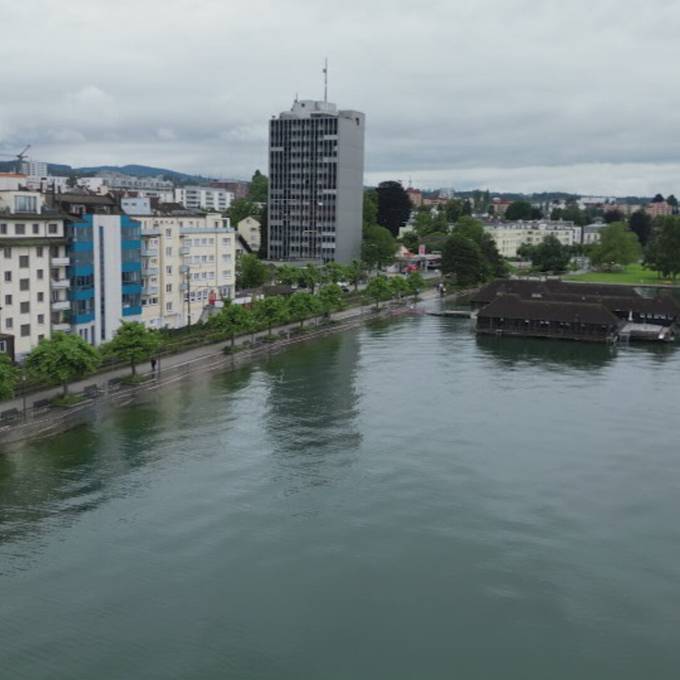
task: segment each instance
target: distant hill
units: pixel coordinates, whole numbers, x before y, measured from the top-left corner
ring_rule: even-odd
[[[142,165],[132,164],[121,166],[116,166],[106,165],[74,168],[68,165],[52,164],[48,164],[48,171],[52,174],[60,176],[67,176],[73,174],[81,176],[91,176],[101,172],[114,172],[132,176],[145,177],[150,177],[161,176],[167,179],[181,184],[192,183],[200,183],[209,181],[211,178],[179,172],[169,169]]]

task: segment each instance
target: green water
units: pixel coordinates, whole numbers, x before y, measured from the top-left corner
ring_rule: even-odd
[[[680,663],[680,351],[665,347],[620,348],[473,337],[466,321],[421,317],[367,327],[292,349],[234,373],[194,377],[164,391],[152,401],[110,413],[91,425],[0,457],[0,679],[424,678],[625,679],[677,677]]]

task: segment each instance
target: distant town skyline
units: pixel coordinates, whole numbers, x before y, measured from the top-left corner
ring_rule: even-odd
[[[219,3],[211,0],[104,4],[75,0],[67,4],[26,0],[3,9],[4,49],[7,55],[21,55],[19,69],[9,56],[0,62],[5,93],[0,110],[0,159],[5,160],[30,143],[32,159],[80,165],[140,163],[213,176],[248,177],[255,168],[267,169],[267,124],[272,114],[289,107],[297,92],[303,98],[322,98],[324,57],[329,57],[329,100],[367,113],[366,183],[397,178],[423,186],[452,186],[460,190],[485,187],[498,191],[560,191],[616,195],[678,192],[680,177],[680,140],[676,115],[680,93],[673,85],[679,48],[674,29],[680,22],[680,4],[649,0],[644,12],[626,13],[612,0],[534,3],[527,0],[483,0],[468,6],[436,1],[417,4],[398,1],[328,5],[302,0],[291,5],[265,0],[257,12],[243,3]],[[78,50],[63,49],[66,35],[80,35]],[[40,51],[26,49],[26,26]]]

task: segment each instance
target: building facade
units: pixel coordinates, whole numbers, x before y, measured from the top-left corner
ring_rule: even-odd
[[[218,213],[206,213],[184,210],[156,210],[152,215],[144,214],[131,216],[141,224],[142,248],[142,320],[148,328],[179,328],[188,324],[190,313],[192,322],[199,318],[202,307],[212,299],[232,298],[235,290],[235,249],[236,235],[229,225],[229,220]]]
[[[16,359],[23,359],[41,340],[49,338],[55,330],[69,330],[68,317],[71,304],[69,298],[70,282],[66,272],[70,262],[67,254],[63,217],[45,205],[43,194],[17,189],[0,191],[0,334],[4,336],[3,345],[5,352],[10,345]]]
[[[581,243],[582,235],[582,228],[569,221],[541,221],[493,222],[485,224],[485,230],[494,240],[500,254],[507,258],[516,258],[518,249],[524,244],[537,245],[543,242],[548,235],[553,235],[564,245],[571,246]]]
[[[229,208],[234,197],[234,193],[218,187],[208,187],[188,186],[175,189],[174,196],[175,201],[188,210],[204,210],[210,212],[224,212]]]
[[[275,260],[348,262],[359,257],[362,233],[365,115],[357,111],[339,110],[333,103],[305,100],[295,102],[291,110],[270,120],[269,148],[268,257]]]

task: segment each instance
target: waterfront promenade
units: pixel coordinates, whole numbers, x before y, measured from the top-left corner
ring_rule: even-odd
[[[0,445],[34,437],[47,436],[85,421],[92,415],[93,408],[102,402],[113,406],[131,402],[139,393],[155,390],[182,379],[186,374],[209,371],[233,363],[242,364],[266,351],[274,351],[290,344],[313,339],[318,335],[326,335],[377,316],[372,306],[362,305],[335,312],[331,316],[332,326],[319,325],[309,319],[305,327],[307,334],[295,335],[300,328],[299,323],[291,323],[272,329],[272,343],[262,344],[257,343],[269,336],[267,330],[235,337],[235,348],[249,344],[249,351],[242,351],[232,355],[223,353],[228,339],[162,357],[153,373],[149,361],[139,366],[137,375],[150,378],[147,382],[122,387],[120,380],[130,375],[130,366],[124,366],[92,375],[69,385],[70,393],[79,394],[87,391],[98,395],[68,409],[58,408],[33,408],[37,404],[43,404],[63,393],[59,385],[1,402],[0,413],[17,411],[16,421],[0,425]],[[427,289],[420,296],[417,304],[439,297],[435,289]],[[397,309],[406,310],[405,304],[383,303],[382,311],[391,314]]]

